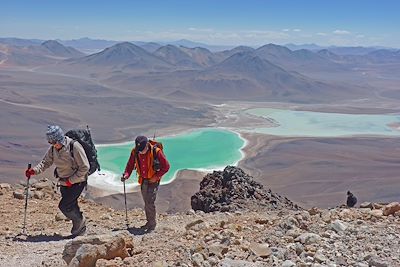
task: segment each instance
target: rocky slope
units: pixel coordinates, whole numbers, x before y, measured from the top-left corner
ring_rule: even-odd
[[[200,191],[191,197],[191,205],[194,210],[200,210],[206,212],[220,211],[253,210],[259,211],[264,210],[288,209],[299,210],[300,208],[288,199],[263,188],[263,185],[255,181],[241,169],[236,167],[228,166],[222,171],[216,171],[204,177],[200,184]]]
[[[36,181],[31,193],[28,205],[27,226],[28,236],[18,235],[22,229],[24,202],[20,195],[21,186],[10,186],[6,184],[0,184],[0,209],[1,217],[0,234],[0,266],[67,266],[67,261],[72,266],[313,266],[400,266],[400,204],[383,205],[370,203],[363,203],[361,208],[350,209],[342,207],[327,210],[315,208],[307,210],[282,205],[291,201],[276,195],[279,200],[278,208],[261,205],[259,210],[254,204],[249,209],[234,205],[235,208],[225,212],[215,211],[207,213],[193,210],[178,214],[159,214],[156,231],[149,233],[144,233],[138,228],[145,223],[143,210],[135,209],[128,212],[130,229],[126,231],[124,211],[117,211],[84,199],[80,200],[81,206],[88,219],[88,229],[86,236],[73,239],[64,238],[72,225],[57,212],[59,197],[52,189],[52,183],[48,181]],[[249,182],[237,184],[235,188],[249,188],[252,179],[238,169],[227,169]],[[244,201],[254,202],[251,198]],[[236,191],[230,195],[238,195]],[[214,172],[219,175],[224,173]]]

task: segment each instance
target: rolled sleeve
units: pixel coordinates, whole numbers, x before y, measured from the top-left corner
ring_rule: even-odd
[[[159,159],[160,163],[160,170],[156,172],[156,176],[160,178],[166,173],[169,171],[170,167],[170,165],[164,154],[162,150],[160,149],[157,154],[157,158]]]
[[[35,174],[39,174],[43,172],[50,167],[53,163],[53,159],[54,155],[53,151],[53,147],[51,146],[47,151],[41,162],[36,166],[32,169],[35,171]]]

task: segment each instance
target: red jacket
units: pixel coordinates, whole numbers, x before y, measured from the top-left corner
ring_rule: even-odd
[[[135,149],[132,149],[131,154],[126,166],[124,174],[125,176],[129,177],[135,168],[138,176],[139,184],[142,184],[143,179],[151,179],[156,175],[158,182],[166,172],[168,172],[170,165],[165,156],[163,152],[160,148],[156,148],[157,157],[160,163],[160,170],[156,172],[153,168],[153,158],[154,160],[153,152],[153,148],[151,144],[148,144],[148,149],[145,155],[138,152],[138,158],[139,162],[137,162],[137,158],[135,156]]]

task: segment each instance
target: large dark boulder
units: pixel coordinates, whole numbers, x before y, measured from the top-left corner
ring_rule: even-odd
[[[297,210],[301,208],[288,199],[263,188],[261,184],[255,181],[240,168],[231,166],[227,166],[223,171],[215,171],[211,174],[207,174],[200,183],[200,191],[194,194],[191,198],[191,205],[193,210],[201,210],[205,212],[222,211],[249,210],[272,210],[285,208]]]

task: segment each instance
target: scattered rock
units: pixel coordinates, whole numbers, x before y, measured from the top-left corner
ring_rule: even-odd
[[[38,199],[42,199],[44,197],[44,193],[41,191],[34,191],[33,196],[33,198]]]
[[[186,231],[187,230],[188,230],[192,228],[194,226],[198,224],[204,223],[204,221],[200,219],[197,220],[189,223],[185,226]]]
[[[289,260],[287,260],[282,263],[282,267],[290,267],[295,266],[297,265],[293,262]]]
[[[400,203],[398,202],[393,202],[387,205],[383,208],[383,215],[387,216],[389,215],[393,215],[395,212],[400,211]]]
[[[308,210],[309,214],[312,216],[317,215],[321,213],[321,210],[316,207],[312,207],[312,208]]]
[[[330,226],[335,232],[339,233],[343,232],[347,229],[347,225],[341,221],[339,220],[335,220]]]
[[[202,254],[198,253],[194,253],[191,258],[192,258],[192,262],[194,266],[198,267],[202,267],[204,265],[202,264],[204,261],[204,256]]]
[[[373,209],[373,203],[369,202],[364,202],[360,204],[360,208],[368,208]]]
[[[14,198],[19,199],[25,199],[25,194],[23,190],[17,190],[13,192],[13,194]]]
[[[53,183],[50,181],[45,181],[41,182],[38,182],[32,185],[37,189],[40,190],[44,189],[51,190],[53,189]]]
[[[370,214],[375,217],[382,217],[383,215],[383,211],[380,209],[374,209],[370,211]]]
[[[103,214],[100,218],[100,219],[105,220],[111,220],[112,218],[113,217],[109,214]]]
[[[261,257],[268,257],[272,254],[272,250],[270,249],[268,244],[264,243],[265,244],[261,244],[253,242],[250,246],[250,249],[256,256]]]
[[[55,216],[55,221],[67,221],[69,220],[64,214],[59,211],[58,211]]]
[[[376,257],[372,257],[374,258],[371,258],[369,262],[369,266],[378,267],[387,267],[390,265],[387,262]]]
[[[110,235],[88,236],[79,237],[67,243],[64,248],[63,254],[63,258],[69,266],[95,266],[89,264],[95,263],[97,259],[112,259],[116,257],[124,258],[129,256],[128,250],[133,249],[133,239],[129,232],[125,231],[116,235],[108,234]],[[89,265],[82,265],[87,264]]]
[[[321,238],[318,234],[312,233],[306,233],[302,234],[298,237],[295,240],[307,245],[319,242],[319,241]]]
[[[59,197],[49,198],[48,192],[43,189],[32,190],[34,198],[37,192],[43,192],[47,198],[30,200],[28,207],[27,226],[28,235],[17,239],[16,234],[21,232],[23,215],[23,201],[14,198],[12,192],[17,190],[15,186],[8,192],[0,196],[0,217],[2,221],[0,228],[0,266],[67,266],[60,254],[64,247],[63,257],[70,261],[69,266],[88,266],[111,267],[134,266],[165,267],[170,266],[179,267],[202,266],[200,267],[241,266],[245,267],[278,266],[328,267],[351,266],[361,267],[372,266],[400,266],[397,242],[400,238],[399,217],[383,215],[384,205],[381,209],[337,207],[329,210],[325,209],[295,210],[283,208],[279,210],[269,208],[251,211],[242,209],[240,205],[246,205],[246,199],[237,199],[233,201],[238,209],[233,212],[222,212],[218,211],[207,213],[201,211],[171,214],[160,214],[157,219],[157,231],[143,234],[137,227],[145,222],[145,214],[142,209],[128,210],[128,214],[132,228],[123,232],[126,237],[119,238],[119,229],[125,226],[125,211],[111,209],[83,198],[79,200],[81,208],[86,216],[88,224],[87,236],[62,241],[69,232],[71,224],[61,213],[55,214],[55,208],[58,204]],[[392,214],[400,217],[400,210]],[[236,188],[243,188],[241,184],[232,186]],[[234,195],[240,197],[245,191]],[[136,241],[134,250],[132,239]],[[250,205],[256,203],[250,200]]]
[[[7,183],[0,183],[0,189],[5,189],[7,190],[11,189],[11,185]]]
[[[266,265],[264,264],[251,262],[249,261],[242,260],[224,259],[219,263],[219,267],[261,267]]]

